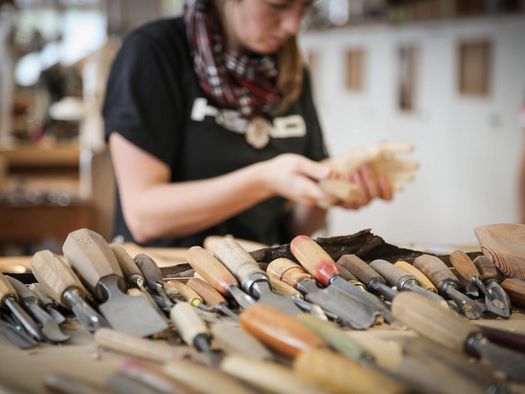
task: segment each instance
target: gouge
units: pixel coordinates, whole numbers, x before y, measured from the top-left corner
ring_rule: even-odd
[[[498,316],[506,318],[510,318],[510,311],[503,302],[495,298],[489,291],[481,279],[481,275],[480,273],[468,255],[460,250],[455,250],[449,257],[450,261],[458,273],[468,284],[480,290],[485,297],[485,304],[488,311]]]
[[[302,312],[300,308],[295,304],[291,298],[279,295],[273,292],[269,279],[265,272],[260,269],[258,264],[248,252],[239,245],[236,241],[229,239],[224,239],[215,246],[214,254],[237,278],[246,292],[256,298],[259,303],[264,303],[272,305],[287,313],[294,315]]]
[[[193,246],[187,252],[187,261],[197,273],[203,277],[206,282],[207,282],[223,295],[232,297],[242,309],[255,303],[254,299],[246,294],[238,287],[238,283],[235,277],[214,257],[206,250],[198,246]]]
[[[348,294],[356,300],[372,310],[377,316],[382,315],[389,323],[395,323],[395,319],[385,305],[377,297],[366,291],[363,291],[359,288],[344,280],[339,274],[339,268],[332,258],[314,241],[309,237],[300,235],[294,238],[290,244],[290,248],[292,253],[302,266],[317,280],[324,286],[331,285]]]
[[[11,277],[7,277],[10,283],[16,291],[21,302],[30,314],[40,323],[42,332],[47,339],[51,342],[64,342],[70,339],[70,336],[63,333],[56,322],[45,310],[40,307],[38,297],[21,282]]]
[[[239,321],[239,317],[229,308],[227,303],[224,297],[216,290],[209,284],[203,280],[198,278],[192,278],[187,281],[187,286],[194,290],[198,295],[200,295],[205,302],[208,307],[213,311],[218,311],[224,315],[229,317],[235,321]]]
[[[504,372],[510,377],[521,382],[525,382],[525,355],[496,345],[489,341],[482,333],[479,327],[472,324],[448,310],[441,308],[434,303],[415,293],[403,292],[393,300],[392,310],[396,317],[422,336],[430,339],[456,351],[463,352],[475,357],[484,359],[491,363],[493,367]]]
[[[64,255],[88,285],[93,292],[103,303],[98,307],[113,328],[138,336],[148,336],[164,330],[168,327],[166,320],[158,312],[144,297],[129,296],[125,294],[126,289],[122,271],[110,247],[100,235],[90,230],[80,229],[69,234],[63,245]]]
[[[420,255],[414,261],[414,266],[417,268],[431,280],[441,293],[452,299],[461,312],[470,320],[479,319],[485,309],[484,306],[464,295],[458,291],[459,283],[457,278],[443,262],[437,257],[429,255]]]
[[[362,282],[366,285],[369,290],[382,296],[387,300],[391,301],[397,294],[397,291],[388,286],[387,285],[385,280],[377,271],[372,268],[364,261],[354,254],[347,254],[342,256],[337,262],[338,265],[346,269],[358,278]]]
[[[1,312],[0,313],[0,335],[7,339],[11,343],[17,347],[21,349],[28,349],[33,347],[37,345],[36,341],[22,330],[20,330],[14,325],[8,322],[3,320]]]
[[[167,295],[164,289],[162,280],[163,280],[162,274],[159,267],[153,259],[144,253],[140,253],[135,256],[134,261],[139,268],[143,275],[149,288],[153,290],[156,294],[162,309],[169,312],[173,306],[173,304]]]
[[[411,275],[397,268],[389,262],[385,260],[378,259],[371,262],[370,265],[373,269],[381,274],[387,281],[391,285],[396,287],[400,291],[413,291],[433,301],[438,303],[443,307],[448,309],[448,303],[441,296],[420,287],[419,282]]]
[[[46,292],[43,287],[40,283],[33,283],[28,286],[38,297],[44,308],[53,318],[59,325],[65,322],[66,319],[58,309],[57,309],[53,300]]]
[[[44,289],[54,300],[72,311],[86,330],[90,332],[95,332],[99,328],[108,326],[106,320],[95,311],[84,299],[89,294],[78,278],[69,266],[56,255],[48,250],[36,252],[32,259],[32,271],[34,275]]]
[[[18,297],[17,293],[4,274],[0,273],[0,306],[7,306],[13,315],[34,339],[38,341],[42,341],[45,339],[41,331],[35,322],[21,307],[18,303]]]
[[[300,266],[288,259],[284,258],[280,258],[271,262],[267,268],[267,272],[270,277],[274,277],[287,283],[300,291],[304,294],[306,300],[318,305],[325,310],[335,315],[345,324],[357,329],[365,329],[371,326],[375,322],[376,315],[372,309],[367,307],[333,286],[329,286],[323,289],[319,288],[316,281]]]
[[[498,273],[496,268],[492,262],[488,257],[482,255],[474,258],[474,264],[480,274],[480,278],[484,283],[489,294],[495,299],[502,303],[503,303],[503,314],[509,317],[510,315],[511,306],[509,297],[505,291],[498,282]]]
[[[430,280],[419,270],[411,264],[403,260],[399,260],[393,265],[397,268],[411,275],[416,278],[419,283],[421,287],[438,295],[438,290]]]

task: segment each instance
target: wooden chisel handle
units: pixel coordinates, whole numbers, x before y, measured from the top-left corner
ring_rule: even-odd
[[[2,306],[5,298],[10,297],[10,296],[15,298],[15,300],[18,300],[18,296],[16,291],[3,273],[0,273],[0,306]]]
[[[464,251],[457,250],[448,255],[451,263],[461,277],[463,277],[467,282],[471,282],[473,277],[479,277],[480,274],[470,258]]]
[[[100,234],[84,228],[70,233],[63,244],[63,251],[64,255],[70,263],[91,288],[95,292],[100,293],[95,290],[99,280],[107,276],[116,275],[123,279],[123,273],[110,247]],[[97,294],[101,297],[104,295]]]
[[[43,287],[46,293],[48,294],[57,302],[64,305],[63,296],[66,291],[71,288],[77,289],[84,298],[89,294],[76,275],[67,263],[47,249],[36,253],[32,258],[32,271],[36,279]]]
[[[279,258],[272,261],[268,266],[266,271],[269,277],[275,279],[282,281],[295,288],[300,282],[306,279],[313,279],[312,275],[306,272],[303,267],[286,258]]]
[[[188,302],[179,302],[170,310],[170,319],[174,324],[178,332],[186,344],[193,346],[194,344],[194,340],[198,335],[203,334],[208,336],[209,334],[208,330],[205,324],[198,315],[194,308]]]
[[[162,279],[162,273],[160,269],[154,260],[149,256],[143,253],[140,253],[135,256],[134,261],[142,273],[146,281],[148,286],[152,289],[156,289],[156,284],[161,283]]]
[[[463,318],[448,310],[441,307],[436,303],[418,294],[411,292],[402,292],[392,301],[392,311],[395,317],[422,336],[433,340],[448,348],[462,352],[465,348],[467,339],[472,335],[480,332],[480,329]]]
[[[186,285],[196,292],[204,301],[209,307],[214,307],[220,304],[227,304],[226,299],[216,290],[209,284],[203,280],[198,278],[190,278],[186,283]]]
[[[219,260],[231,271],[244,288],[247,280],[255,274],[261,275],[266,277],[266,274],[260,269],[258,264],[246,250],[234,240],[230,239],[224,239],[215,246],[214,253],[215,257]]]
[[[236,278],[230,273],[226,267],[206,250],[199,246],[193,246],[187,252],[187,260],[194,270],[223,295],[227,295],[229,286],[238,286]]]
[[[295,297],[303,298],[302,294],[297,290],[290,285],[278,279],[272,278],[270,278],[270,282],[273,290],[277,293],[284,296]]]
[[[302,351],[310,348],[326,346],[324,341],[296,319],[272,306],[267,304],[255,304],[247,307],[242,313],[240,317],[241,327],[253,335],[269,347],[289,357],[293,357]]]
[[[422,272],[426,276],[430,279],[437,288],[441,290],[444,283],[451,282],[458,286],[460,285],[457,278],[443,262],[437,257],[429,255],[419,255],[414,261],[414,266]]]
[[[294,361],[293,367],[295,372],[306,380],[310,381],[333,392],[340,393],[370,394],[381,393],[397,394],[398,393],[409,393],[408,388],[389,377],[373,369],[362,366],[356,362],[330,351],[321,349],[312,349],[301,353]]]
[[[389,285],[396,286],[403,279],[410,276],[410,275],[403,271],[395,267],[390,262],[381,259],[377,259],[370,263],[370,266],[381,275],[384,277]]]
[[[309,237],[302,235],[295,237],[290,244],[290,248],[292,253],[302,266],[317,280],[325,286],[329,285],[331,278],[336,275],[339,275],[339,271],[338,267],[334,261],[325,250]]]
[[[32,299],[36,301],[40,305],[40,301],[37,295],[25,286],[23,283],[16,279],[10,276],[6,276],[7,279],[14,289],[18,295],[19,299],[26,300],[30,300]]]
[[[136,264],[133,259],[129,254],[121,245],[111,244],[110,246],[116,258],[118,263],[122,270],[125,276],[129,280],[135,276],[143,277],[142,273],[139,268]]]
[[[525,281],[519,279],[513,278],[506,278],[501,284],[501,285],[508,295],[513,305],[525,307]]]
[[[480,278],[483,280],[493,279],[497,279],[498,275],[498,271],[492,261],[486,256],[480,255],[474,259],[474,264],[478,270],[480,274]]]
[[[399,260],[393,265],[397,268],[411,275],[416,278],[422,288],[423,288],[437,294],[438,293],[437,289],[431,281],[420,271],[415,267],[407,262],[402,260]]]
[[[368,284],[374,279],[378,279],[384,283],[384,280],[379,273],[372,268],[364,261],[354,254],[344,254],[337,262],[337,264],[351,272],[354,275],[363,283]]]
[[[205,301],[201,297],[192,288],[181,282],[176,280],[169,280],[163,283],[167,294],[175,294],[179,295],[192,306],[197,306]]]

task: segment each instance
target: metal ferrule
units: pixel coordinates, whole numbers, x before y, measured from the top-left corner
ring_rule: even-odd
[[[69,288],[63,295],[63,301],[73,312],[83,326],[90,332],[95,332],[99,328],[109,326],[105,319],[96,312],[93,309],[81,296],[77,288]]]
[[[265,272],[259,271],[261,272],[255,272],[251,274],[246,278],[242,281],[241,285],[244,290],[250,295],[254,295],[253,293],[254,289],[252,288],[255,282],[266,282],[270,288],[271,289],[270,281],[268,277]],[[257,298],[260,296],[258,294]]]
[[[322,290],[317,286],[317,282],[313,279],[304,279],[297,284],[296,289],[303,294],[307,294],[311,292],[316,292],[314,291]]]
[[[384,282],[381,278],[373,278],[368,284],[369,289],[370,289],[384,297],[384,299],[391,301],[397,294],[397,291],[391,288],[387,285]]]
[[[229,294],[237,303],[243,309],[250,305],[254,304],[256,302],[252,297],[245,293],[235,285],[230,285],[227,289],[227,290]]]

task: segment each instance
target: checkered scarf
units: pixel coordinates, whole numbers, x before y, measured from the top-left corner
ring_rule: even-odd
[[[187,0],[185,10],[184,17],[188,39],[194,60],[194,67],[201,87],[207,95],[220,105],[225,107],[239,110],[241,116],[249,119],[259,115],[271,114],[278,110],[283,98],[277,87],[278,66],[275,57],[244,53],[234,56],[227,54],[225,46],[225,39],[214,0]]]

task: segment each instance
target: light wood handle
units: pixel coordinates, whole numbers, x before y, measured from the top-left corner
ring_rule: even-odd
[[[302,294],[297,290],[288,284],[280,280],[274,278],[270,278],[270,282],[273,290],[277,293],[284,296],[295,297],[303,298]]]
[[[273,354],[260,342],[255,337],[239,327],[238,325],[228,322],[219,322],[211,325],[211,330],[214,341],[226,354],[236,354],[243,355],[251,359],[264,360],[270,360],[274,358]]]
[[[2,273],[0,273],[0,306],[3,305],[4,300],[6,297],[11,296],[18,300],[18,296],[15,290],[8,280],[6,276]]]
[[[319,387],[313,386],[310,382],[303,379],[293,373],[291,369],[275,363],[266,361],[260,361],[238,355],[232,355],[224,358],[220,366],[221,370],[267,392],[285,394],[321,394],[327,392]]]
[[[297,284],[306,279],[311,279],[312,275],[305,271],[303,267],[286,258],[279,258],[274,260],[268,265],[267,269],[267,273],[270,278],[275,279],[282,281],[295,288]]]
[[[171,309],[170,314],[171,321],[173,322],[178,332],[186,344],[193,346],[195,337],[200,334],[204,334],[208,335],[208,331],[206,325],[200,318],[195,310],[189,303],[183,302],[179,302]]]
[[[296,319],[272,306],[267,304],[256,304],[248,306],[242,313],[240,317],[241,327],[253,335],[269,347],[289,357],[293,357],[304,350],[315,347],[321,347],[325,346],[324,341]]]
[[[142,277],[142,273],[139,268],[136,264],[133,259],[125,249],[121,245],[112,244],[110,246],[125,277],[129,280],[130,277],[138,275]]]
[[[375,370],[363,366],[349,359],[327,350],[317,349],[313,349],[301,353],[294,361],[293,369],[300,376],[335,393],[345,393],[366,394],[387,393],[391,394],[406,393],[410,391],[401,384],[389,377]]]
[[[208,306],[213,307],[219,304],[227,304],[225,298],[216,290],[209,284],[203,280],[198,278],[191,278],[186,282],[187,286],[194,290],[204,301]]]
[[[424,275],[428,277],[436,287],[440,290],[445,282],[452,282],[458,285],[458,280],[455,276],[445,264],[437,257],[429,255],[422,255],[417,257],[414,261],[414,266],[421,271]]]
[[[161,283],[162,279],[162,274],[159,267],[153,259],[149,256],[143,253],[140,253],[135,256],[134,261],[142,273],[148,285],[151,289],[155,289],[157,283]]]
[[[403,271],[395,267],[390,262],[381,259],[377,259],[370,263],[370,266],[376,271],[384,278],[385,278],[388,284],[392,286],[396,286],[400,280],[410,275]]]
[[[433,340],[448,348],[458,351],[464,351],[466,342],[469,336],[480,331],[480,329],[448,309],[444,309],[434,302],[418,294],[411,292],[401,292],[394,299],[392,305],[392,311],[395,317],[422,336]]]
[[[507,278],[500,284],[507,293],[513,305],[519,306],[521,307],[525,307],[525,281],[519,279],[513,278]]]
[[[481,255],[474,259],[474,264],[478,270],[480,274],[480,278],[483,280],[492,279],[496,279],[498,276],[498,272],[492,261],[487,256]]]
[[[199,246],[193,246],[187,252],[187,260],[194,270],[223,295],[229,294],[227,289],[231,286],[237,286],[238,283],[234,276],[214,257],[206,250]]]
[[[63,244],[63,253],[69,262],[92,289],[95,290],[100,279],[112,275],[117,275],[123,279],[123,274],[111,249],[101,235],[93,231],[84,228],[70,233]]]
[[[367,285],[369,284],[371,280],[379,278],[379,279],[383,279],[379,273],[372,268],[364,261],[354,254],[347,254],[342,256],[337,262],[338,265],[344,268],[354,275],[362,282]]]
[[[467,281],[470,282],[473,277],[479,277],[480,274],[473,263],[469,256],[465,252],[457,250],[449,255],[449,258],[451,263],[458,273],[460,275]]]
[[[39,302],[39,298],[21,282],[18,280],[10,276],[5,276],[18,295],[20,299],[24,300],[35,299]]]
[[[192,306],[197,306],[205,301],[201,298],[192,288],[185,284],[177,280],[169,280],[164,283],[164,287],[168,295],[175,294],[179,295]]]
[[[33,291],[36,294],[40,301],[44,306],[51,305],[53,304],[54,300],[50,297],[41,283],[36,282],[29,285],[29,289]]]
[[[164,365],[162,369],[163,372],[174,379],[201,393],[255,394],[255,392],[242,385],[241,383],[227,374],[207,366],[201,365],[185,360],[179,360],[170,362]]]
[[[160,363],[176,360],[195,353],[192,348],[181,346],[174,347],[163,343],[157,342],[147,339],[140,338],[123,332],[107,328],[99,328],[94,335],[95,342],[100,347],[125,355],[135,357]]]
[[[334,275],[339,275],[339,270],[333,259],[314,241],[311,238],[301,235],[294,238],[290,244],[290,248],[292,253],[302,266],[320,282],[324,285],[327,286]]]
[[[223,263],[234,275],[243,286],[245,280],[255,273],[264,273],[259,267],[258,263],[254,260],[252,256],[235,241],[231,239],[224,239],[215,246],[214,253],[215,257]]]
[[[438,293],[437,289],[431,281],[420,271],[412,265],[405,261],[399,259],[394,265],[395,267],[400,269],[406,272],[416,278],[422,288],[433,292],[437,294]]]
[[[47,249],[36,253],[33,257],[31,262],[32,266],[32,271],[35,277],[42,286],[47,294],[48,294],[57,302],[64,305],[63,298],[64,292],[71,288],[78,289],[81,295],[86,297],[88,293],[76,275],[67,263]]]

